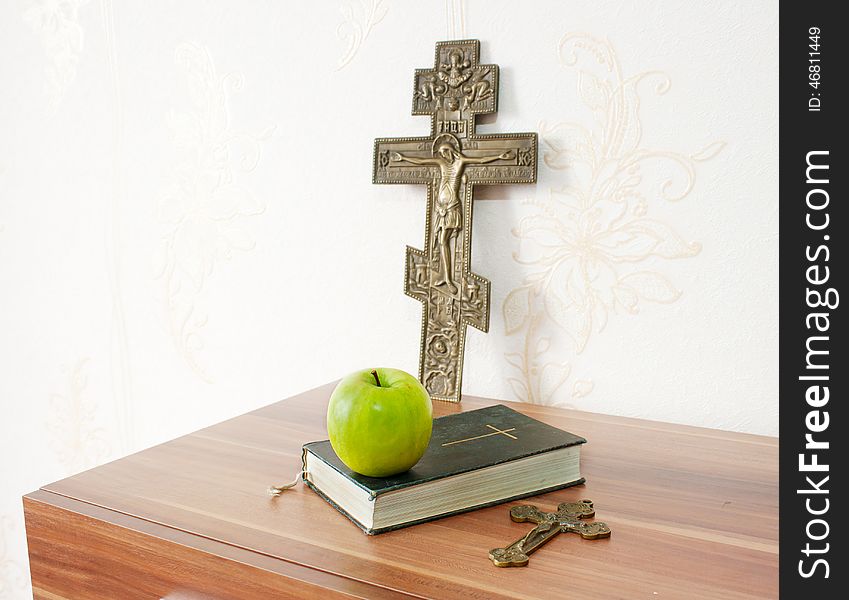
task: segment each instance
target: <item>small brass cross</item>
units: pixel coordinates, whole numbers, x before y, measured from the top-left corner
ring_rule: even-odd
[[[594,539],[610,537],[611,531],[605,522],[588,522],[582,520],[595,516],[592,500],[583,499],[579,502],[559,504],[557,511],[552,513],[541,512],[536,506],[530,505],[513,506],[510,510],[510,517],[515,522],[523,522],[530,521],[538,525],[527,534],[507,547],[490,550],[489,557],[497,567],[509,567],[526,566],[529,561],[529,555],[556,535],[562,532],[578,533],[583,539]]]
[[[471,272],[470,260],[473,195],[476,185],[535,183],[537,176],[537,137],[536,133],[476,134],[476,115],[497,112],[499,66],[479,64],[479,42],[475,40],[437,42],[434,68],[415,70],[412,115],[429,115],[431,122],[429,137],[383,138],[375,140],[373,160],[373,184],[423,184],[427,186],[427,206],[424,250],[407,247],[405,270],[405,293],[424,304],[419,359],[419,378],[433,399],[458,402],[460,398],[466,325],[470,325],[484,332],[488,331],[490,308],[490,281]]]

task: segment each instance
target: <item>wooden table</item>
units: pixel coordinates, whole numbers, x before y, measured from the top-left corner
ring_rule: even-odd
[[[576,536],[560,535],[532,556],[528,568],[496,569],[487,558],[487,550],[513,542],[532,526],[510,522],[506,504],[376,536],[367,536],[302,484],[274,500],[265,494],[268,484],[288,480],[299,469],[301,444],[326,437],[324,417],[331,384],[46,486],[23,498],[35,599],[168,599],[357,598],[525,598],[730,599],[778,597],[778,439],[514,403],[516,410],[588,438],[581,465],[587,484],[538,496],[531,501],[548,511],[561,502],[589,497],[614,532],[608,540],[585,541]],[[478,408],[496,401],[466,397],[461,406],[435,402],[436,415]]]

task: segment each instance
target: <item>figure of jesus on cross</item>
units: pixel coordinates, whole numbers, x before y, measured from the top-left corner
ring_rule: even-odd
[[[437,195],[435,201],[436,223],[436,237],[435,244],[439,250],[442,275],[435,285],[446,285],[453,295],[457,293],[457,286],[453,283],[452,273],[453,269],[449,244],[462,228],[461,191],[461,182],[465,182],[463,175],[466,165],[491,163],[497,160],[508,160],[514,156],[510,149],[494,156],[470,157],[461,154],[459,141],[452,134],[442,134],[434,141],[435,151],[431,158],[417,158],[393,152],[391,156],[393,161],[403,161],[416,165],[437,165],[440,170]]]
[[[535,183],[537,173],[537,136],[533,133],[507,134],[476,134],[476,115],[497,111],[498,66],[479,64],[479,41],[437,42],[434,68],[416,70],[412,114],[431,116],[430,136],[405,138],[380,138],[375,141],[373,172],[373,183],[406,184],[425,184],[428,192],[425,225],[425,251],[407,246],[405,273],[405,293],[423,303],[419,378],[434,400],[460,401],[466,325],[471,325],[485,332],[489,325],[490,282],[471,271],[470,261],[474,186],[513,183]]]

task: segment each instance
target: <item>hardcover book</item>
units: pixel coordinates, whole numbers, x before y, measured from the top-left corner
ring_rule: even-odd
[[[387,478],[372,478],[355,473],[342,463],[327,440],[309,443],[303,447],[304,482],[367,533],[374,534],[585,482],[580,473],[580,449],[585,439],[522,414],[504,405],[496,405],[476,410],[449,415],[434,420],[431,441],[422,459],[409,471]]]

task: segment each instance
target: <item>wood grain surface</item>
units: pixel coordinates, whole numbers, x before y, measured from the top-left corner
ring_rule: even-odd
[[[274,499],[265,494],[269,484],[289,480],[300,467],[300,447],[306,442],[326,438],[325,411],[331,384],[46,486],[24,499],[35,599],[237,598],[529,598],[728,599],[775,598],[778,594],[778,439],[514,403],[514,409],[587,438],[581,464],[587,484],[380,535],[368,537],[302,484]],[[532,526],[509,521],[508,508],[517,503],[533,503],[545,510],[585,497],[594,500],[598,518],[607,522],[614,532],[608,540],[585,541],[574,535],[560,535],[532,556],[527,568],[498,569],[487,559],[487,550],[513,542]],[[465,397],[461,405],[434,403],[436,415],[479,408],[497,401]]]

